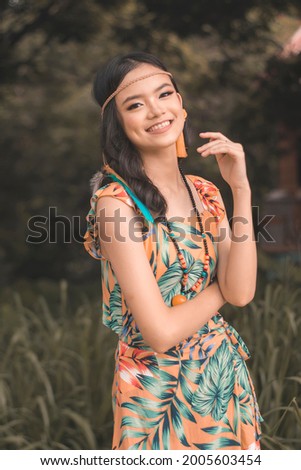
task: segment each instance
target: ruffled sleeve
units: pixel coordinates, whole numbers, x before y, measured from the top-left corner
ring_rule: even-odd
[[[218,200],[218,196],[219,190],[216,185],[209,181],[199,176],[189,175],[193,182],[195,187],[206,210],[212,214],[215,218],[216,222],[220,223],[223,219],[225,215],[225,210],[222,206]]]
[[[116,182],[112,182],[104,186],[96,191],[90,200],[90,210],[86,217],[87,224],[87,228],[86,232],[84,236],[84,247],[89,254],[94,258],[98,260],[107,260],[101,252],[100,240],[98,230],[98,226],[96,218],[96,208],[98,200],[102,197],[106,196],[117,198],[129,206],[134,209],[137,215],[142,216],[142,212],[133,201],[124,188],[120,183]]]

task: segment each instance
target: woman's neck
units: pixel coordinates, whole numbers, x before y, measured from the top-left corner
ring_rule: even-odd
[[[153,183],[162,193],[169,194],[169,193],[173,194],[183,190],[184,184],[178,167],[178,163],[176,159],[170,160],[166,163],[162,161],[158,165],[158,157],[157,159],[152,161],[150,160],[144,161],[144,171],[148,177]]]

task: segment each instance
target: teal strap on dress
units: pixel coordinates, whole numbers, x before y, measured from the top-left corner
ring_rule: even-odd
[[[131,198],[132,198],[141,212],[144,216],[150,223],[154,223],[154,219],[151,214],[147,207],[142,203],[127,185],[122,181],[114,175],[110,173],[109,173],[105,175],[111,178],[115,181],[122,185]]]

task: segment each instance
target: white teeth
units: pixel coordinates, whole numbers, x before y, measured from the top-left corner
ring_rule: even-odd
[[[164,121],[164,122],[157,124],[153,126],[148,129],[148,132],[150,132],[160,129],[167,127],[170,123],[170,121]]]

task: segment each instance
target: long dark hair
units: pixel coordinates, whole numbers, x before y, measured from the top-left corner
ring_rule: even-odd
[[[143,168],[143,163],[139,152],[127,137],[120,124],[117,114],[116,104],[113,98],[107,105],[102,116],[100,128],[101,146],[103,154],[107,163],[125,180],[136,195],[146,206],[150,210],[157,214],[157,217],[164,216],[167,210],[167,204],[165,199],[159,190],[148,177]],[[93,96],[101,108],[105,101],[117,88],[127,74],[134,69],[143,63],[150,64],[167,72],[167,70],[163,63],[156,57],[150,54],[142,52],[134,52],[124,55],[118,55],[107,63],[106,66],[98,71],[95,78],[93,88]],[[91,180],[92,190],[94,192],[101,186],[105,185],[111,181],[102,172],[98,172]],[[178,87],[171,76],[171,80],[178,93]]]

